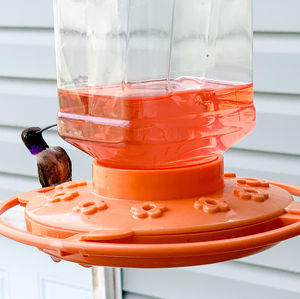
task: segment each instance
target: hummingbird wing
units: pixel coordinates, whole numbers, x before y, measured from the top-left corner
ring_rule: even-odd
[[[36,155],[37,159],[39,178],[41,185],[44,187],[56,185],[72,180],[72,164],[70,159],[66,152],[63,148],[59,147],[50,147],[40,153]]]
[[[65,172],[69,174],[66,177],[66,181],[68,181],[72,180],[72,163],[70,158],[65,150],[61,147],[57,146],[58,147],[53,147],[53,150],[58,151],[56,152],[61,153],[58,155],[58,159],[61,159],[62,161],[68,169],[68,170]]]
[[[48,181],[42,166],[41,164],[37,163],[38,169],[38,174],[40,183],[42,187],[47,187],[51,186]]]

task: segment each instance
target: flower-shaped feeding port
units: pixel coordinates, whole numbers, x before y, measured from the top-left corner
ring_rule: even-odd
[[[227,172],[225,174],[224,172],[224,177],[227,178],[236,178],[236,174],[235,173]]]
[[[61,190],[63,191],[59,191],[54,194],[53,197],[49,198],[47,201],[47,203],[57,203],[63,201],[68,201],[72,200],[80,195],[78,191],[72,191],[74,192],[69,191],[65,191]]]
[[[84,215],[91,215],[96,213],[99,211],[106,210],[108,207],[104,200],[98,200],[94,201],[90,200],[86,200],[81,202],[76,206],[73,208],[73,212],[76,213],[80,213]]]
[[[239,189],[235,189],[234,191],[235,197],[236,195],[239,199],[248,200],[253,200],[257,202],[261,202],[266,201],[269,197],[269,193],[268,193],[264,191],[252,188],[246,187],[241,190]]]
[[[237,183],[240,185],[247,185],[253,187],[262,187],[269,188],[269,183],[267,181],[263,180],[261,180],[253,178],[241,178],[237,180]]]
[[[203,210],[206,214],[207,213],[211,214],[221,212],[226,212],[230,210],[230,208],[227,202],[221,199],[217,199],[206,197],[202,197],[194,203],[194,205],[195,209],[199,210]]]
[[[143,218],[149,218],[147,217],[154,218],[158,218],[162,216],[165,211],[167,211],[167,209],[165,205],[156,203],[148,202],[144,202],[146,203],[138,204],[137,204],[131,207],[131,212],[133,215],[133,217],[138,219],[138,218],[142,219]]]
[[[83,180],[79,180],[75,181],[72,181],[61,184],[55,187],[55,190],[69,189],[73,189],[78,187],[85,186],[87,185],[87,181]]]
[[[49,191],[55,190],[54,194],[48,197],[47,202],[48,204],[59,203],[57,202],[68,201],[73,200],[79,196],[79,192],[77,191],[78,190],[74,191],[73,190],[79,187],[82,187],[87,185],[87,181],[83,180],[79,180],[75,181],[72,181],[61,184],[55,187],[50,187],[38,190],[37,191],[37,192],[42,193],[46,193]]]

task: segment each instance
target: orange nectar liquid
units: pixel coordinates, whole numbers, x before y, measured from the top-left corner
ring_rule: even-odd
[[[213,160],[254,129],[255,123],[255,110],[253,102],[253,85],[230,82],[211,81],[192,78],[182,78],[170,82],[162,81],[143,82],[101,87],[92,87],[76,89],[58,89],[60,108],[58,116],[59,133],[68,142],[89,154],[105,166],[109,167],[133,169],[159,169],[191,166],[209,162]]]

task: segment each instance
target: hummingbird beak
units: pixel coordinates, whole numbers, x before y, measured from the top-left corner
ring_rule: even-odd
[[[49,129],[57,126],[57,124],[55,124],[44,128],[40,130],[40,134],[41,133]]]

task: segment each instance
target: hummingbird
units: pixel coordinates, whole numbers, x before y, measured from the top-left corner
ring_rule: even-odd
[[[26,147],[27,147],[31,154],[36,156],[37,162],[39,180],[43,188],[56,185],[72,180],[72,165],[71,160],[66,152],[63,148],[58,146],[54,147],[49,147],[45,141],[42,135],[43,132],[48,129],[57,126],[53,125],[42,129],[39,127],[31,127],[26,129],[22,131],[21,137]]]

